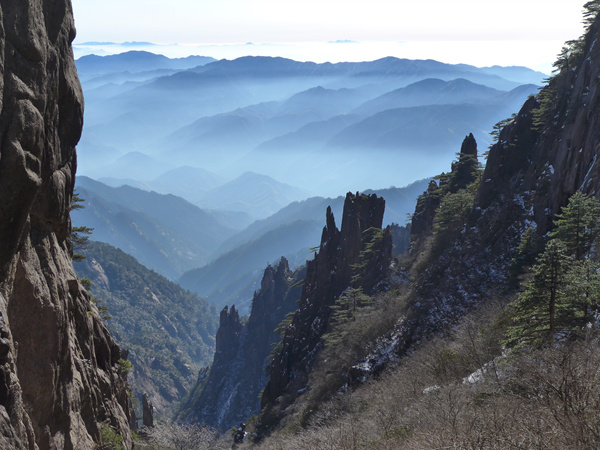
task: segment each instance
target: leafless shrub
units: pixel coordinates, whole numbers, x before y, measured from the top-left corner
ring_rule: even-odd
[[[585,449],[600,448],[600,339],[593,333],[584,340],[558,343],[551,348],[502,356],[500,344],[503,329],[497,327],[503,305],[492,305],[464,319],[462,325],[448,336],[430,341],[402,360],[398,367],[356,390],[340,394],[316,412],[306,428],[294,433],[278,433],[260,444],[260,449],[346,449],[365,448],[377,450],[406,449]]]
[[[192,450],[212,449],[216,448],[217,432],[205,426],[197,424],[179,424],[173,423],[167,424],[161,423],[152,428],[148,428],[144,429],[144,434],[148,435],[148,443],[152,449],[161,450]]]

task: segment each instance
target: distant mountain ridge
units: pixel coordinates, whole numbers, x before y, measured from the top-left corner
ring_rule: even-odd
[[[131,178],[122,178],[114,177],[102,178],[98,181],[112,187],[117,188],[127,186],[147,191],[154,191],[165,195],[172,194],[182,198],[205,210],[234,213],[238,214],[239,225],[235,227],[240,229],[250,224],[254,220],[266,218],[292,202],[310,197],[311,193],[288,184],[279,182],[268,176],[251,172],[246,172],[233,180],[228,180],[213,173],[202,169],[184,166],[168,170],[155,179],[141,181]],[[137,160],[139,155],[129,154],[122,157],[131,160]],[[142,166],[146,160],[146,155],[139,159]],[[90,179],[84,176],[84,184]]]
[[[488,130],[497,122],[511,115],[544,78],[543,74],[524,68],[479,68],[463,64],[453,65],[435,61],[388,58],[367,62],[323,64],[268,57],[244,57],[231,60],[221,60],[170,73],[148,72],[148,79],[132,74],[129,82],[123,79],[95,77],[87,100],[85,128],[80,146],[80,171],[96,178],[116,176],[111,171],[120,171],[121,161],[110,167],[118,154],[140,152],[164,164],[164,171],[180,166],[196,166],[232,179],[248,171],[262,173],[322,196],[338,196],[346,192],[410,182],[441,170],[450,162],[463,137],[472,131],[482,145],[489,144]],[[430,161],[409,171],[401,170],[412,164],[416,153]],[[102,169],[93,150],[111,149]],[[377,131],[362,135],[360,123],[365,121],[368,127],[378,124]],[[106,60],[110,70],[118,58]],[[394,161],[389,161],[389,149],[394,149]],[[426,165],[439,164],[424,173]],[[385,116],[374,116],[387,111],[396,111]],[[399,174],[389,170],[394,166],[399,167]],[[119,178],[142,179],[121,174]],[[149,55],[130,54],[144,59]],[[145,179],[161,175],[157,171]],[[178,62],[190,65],[199,61]],[[410,121],[416,113],[420,119]],[[339,170],[332,170],[337,162]]]
[[[81,197],[85,199],[84,208],[74,211],[72,215],[73,223],[78,226],[86,226],[94,228],[93,239],[109,243],[136,257],[145,265],[169,278],[174,279],[186,270],[203,265],[219,244],[236,232],[235,225],[228,225],[223,222],[224,217],[204,211],[181,198],[173,196],[144,191],[128,186],[116,188],[110,187],[86,177],[78,177],[76,187]]]
[[[90,78],[113,73],[126,72],[136,73],[137,72],[148,72],[162,69],[183,70],[207,64],[216,61],[214,58],[201,56],[191,56],[184,58],[178,58],[172,59],[165,56],[145,51],[130,51],[126,52],[107,56],[89,55],[83,56],[76,60],[76,65],[79,75],[85,80]]]
[[[312,195],[308,192],[284,183],[279,183],[270,177],[250,172],[246,172],[234,180],[206,192],[198,202],[198,205],[204,208],[211,209],[242,211],[255,218],[263,218],[271,215],[294,201],[302,200]]]
[[[399,76],[404,77],[421,78],[425,74],[436,74],[445,79],[454,79],[463,74],[476,77],[481,81],[486,80],[490,83],[502,84],[505,88],[510,85],[506,81],[512,81],[514,87],[519,84],[523,84],[524,78],[530,83],[535,80],[540,84],[546,75],[524,67],[514,68],[502,68],[498,66],[480,69],[474,66],[463,64],[454,65],[431,60],[412,60],[393,57],[387,57],[367,62],[316,63],[312,62],[300,62],[285,58],[277,57],[246,56],[231,60],[220,60],[192,70],[196,72],[213,76],[221,76],[225,74],[239,74],[244,73],[253,77],[264,77],[268,78],[286,76],[310,75],[315,77],[330,76],[370,77],[374,75],[384,77]]]

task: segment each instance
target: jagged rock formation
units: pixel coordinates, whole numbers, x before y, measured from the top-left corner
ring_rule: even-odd
[[[76,165],[75,146],[80,137],[83,115],[83,100],[73,60],[71,45],[75,32],[70,1],[24,0],[0,3],[0,72],[0,237],[0,446],[4,449],[91,449],[99,439],[99,423],[106,422],[122,435],[127,448],[131,447],[128,423],[126,383],[120,375],[120,350],[109,335],[87,293],[78,281],[70,259],[70,210]]]
[[[284,335],[279,353],[274,356],[271,366],[269,382],[265,388],[261,401],[263,412],[261,416],[262,427],[270,427],[279,421],[280,412],[288,406],[306,386],[316,354],[323,344],[321,339],[327,328],[331,311],[330,307],[346,288],[351,287],[354,266],[359,260],[360,253],[364,245],[362,233],[371,228],[381,229],[385,203],[384,199],[374,195],[353,195],[348,192],[344,206],[341,230],[336,227],[334,218],[330,208],[328,208],[319,251],[313,260],[307,263],[307,272],[298,309]],[[387,265],[391,257],[391,236],[388,229],[387,234]]]
[[[484,183],[478,197],[478,203],[485,209],[496,206],[498,200],[512,198],[516,195],[522,195],[528,206],[533,206],[533,217],[543,233],[549,228],[552,218],[567,202],[568,197],[579,190],[596,196],[600,190],[600,51],[597,40],[600,35],[600,23],[597,19],[583,40],[583,51],[574,65],[564,68],[550,82],[545,91],[549,100],[540,105],[540,100],[532,98],[524,105],[517,118],[502,130],[498,144],[491,150],[484,176]],[[545,107],[543,124],[534,125],[534,113]]]
[[[152,403],[149,399],[147,393],[144,393],[142,397],[142,419],[144,427],[154,427],[154,408]]]
[[[184,420],[204,423],[224,431],[243,422],[250,416],[259,412],[260,408],[259,394],[267,382],[267,376],[264,370],[273,345],[280,339],[275,330],[288,313],[294,310],[300,294],[300,288],[296,285],[298,280],[303,278],[305,273],[302,268],[292,274],[286,258],[282,258],[276,267],[268,266],[264,273],[259,291],[255,292],[252,302],[252,309],[247,323],[243,325],[234,306],[222,310],[220,318],[220,325],[216,340],[216,351],[213,364],[208,375],[202,373],[180,417]]]
[[[418,199],[411,221],[411,234],[413,240],[422,238],[433,233],[433,224],[436,211],[439,206],[443,195],[449,193],[455,193],[460,190],[465,188],[475,180],[476,176],[474,173],[477,163],[478,154],[477,143],[473,135],[469,134],[463,141],[458,160],[452,164],[452,171],[448,174],[443,173],[437,177],[439,183],[433,180],[430,181],[428,188]]]
[[[490,150],[486,166],[474,199],[473,209],[468,226],[463,229],[459,238],[448,245],[446,251],[436,257],[419,277],[415,287],[419,309],[406,325],[405,348],[432,332],[456,322],[467,310],[495,295],[501,296],[511,289],[511,266],[523,232],[529,227],[535,228],[541,237],[550,230],[555,216],[577,190],[597,197],[600,192],[600,48],[597,44],[600,33],[600,22],[598,18],[590,27],[586,36],[579,40],[567,63],[562,66],[537,97],[529,98],[515,117],[511,118],[500,131],[497,142]],[[413,222],[413,242],[421,241],[431,232],[430,227]],[[427,201],[432,202],[428,191],[423,197],[415,213],[436,210]],[[417,245],[413,250],[418,252],[422,248]]]

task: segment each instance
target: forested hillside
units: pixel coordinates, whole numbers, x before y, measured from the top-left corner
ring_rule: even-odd
[[[165,278],[141,265],[131,256],[105,243],[91,242],[82,250],[86,257],[83,261],[74,263],[78,276],[91,282],[90,290],[110,332],[122,349],[128,353],[128,359],[133,365],[128,376],[134,398],[138,400],[140,409],[142,393],[147,393],[154,405],[157,418],[170,418],[174,413],[177,405],[196,381],[199,369],[210,364],[214,350],[216,333],[218,324],[216,310],[203,299],[171,282]]]

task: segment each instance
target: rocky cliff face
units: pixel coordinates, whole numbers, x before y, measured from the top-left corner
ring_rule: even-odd
[[[0,427],[0,448],[79,449],[93,448],[99,437],[99,423],[106,422],[124,436],[126,446],[131,447],[128,426],[126,384],[119,374],[120,351],[109,335],[89,297],[77,279],[70,258],[70,210],[76,165],[75,146],[81,134],[83,101],[70,46],[75,34],[70,1],[21,0],[17,2],[1,2],[0,57],[0,223]]]
[[[273,345],[279,338],[275,330],[286,314],[295,309],[300,292],[298,287],[291,287],[304,276],[304,269],[292,274],[286,259],[282,258],[278,265],[274,267],[270,266],[265,270],[260,289],[254,295],[250,317],[246,324],[242,324],[235,307],[226,308],[221,312],[219,329],[216,338],[216,351],[213,364],[207,377],[199,377],[199,382],[193,391],[181,417],[185,420],[204,423],[224,431],[238,425],[260,410],[259,394],[268,381],[264,370]]]
[[[567,203],[568,197],[579,190],[596,196],[600,190],[600,48],[597,41],[600,34],[600,23],[597,19],[581,43],[581,53],[576,61],[561,69],[537,99],[531,98],[524,106],[517,117],[501,132],[500,141],[491,151],[478,200],[482,208],[492,207],[508,195],[522,195],[528,207],[532,207],[533,218],[543,232],[549,228],[553,216]],[[542,117],[543,124],[533,124],[536,115]]]
[[[523,232],[531,226],[541,237],[550,230],[554,217],[567,203],[570,196],[579,190],[598,197],[600,193],[600,45],[600,23],[597,19],[574,47],[572,53],[538,96],[529,98],[518,113],[500,130],[498,141],[490,150],[486,166],[474,198],[473,211],[459,238],[448,244],[446,250],[432,259],[415,284],[416,300],[419,306],[406,326],[405,347],[431,333],[453,323],[470,308],[495,296],[503,296],[511,290],[511,266]],[[430,235],[436,199],[431,194],[437,191],[433,186],[420,200],[416,213],[423,213],[417,222],[413,221],[413,241],[418,242]],[[412,251],[421,251],[424,247],[417,245]]]
[[[438,182],[431,180],[427,190],[418,198],[414,213],[412,217],[410,234],[413,240],[419,240],[433,233],[433,224],[436,211],[440,205],[443,194],[452,194],[464,189],[476,179],[478,173],[476,173],[478,153],[477,143],[472,133],[463,140],[457,161],[453,163],[449,174],[443,173],[436,178]]]
[[[321,339],[327,328],[332,306],[345,289],[351,286],[354,266],[359,260],[360,253],[364,245],[362,233],[371,228],[381,229],[385,205],[385,201],[375,195],[353,195],[348,192],[344,206],[341,231],[336,227],[334,218],[330,208],[326,211],[326,225],[323,231],[319,251],[313,260],[307,263],[307,272],[298,309],[284,335],[280,352],[274,356],[271,366],[270,377],[261,400],[263,408],[281,410],[291,403],[306,386],[308,374],[314,363],[316,354],[323,344]],[[391,234],[386,240],[389,251],[385,252],[388,259],[383,265],[388,265],[391,258]],[[272,418],[265,421],[264,426],[273,425],[266,422],[275,418],[279,413],[267,413]]]

